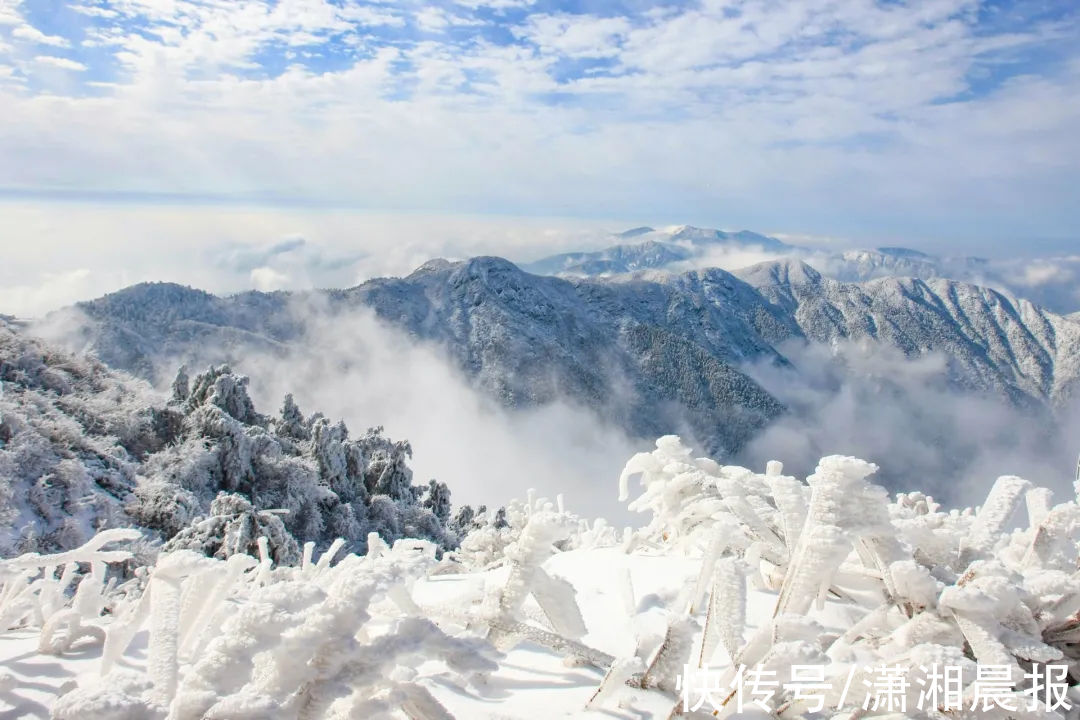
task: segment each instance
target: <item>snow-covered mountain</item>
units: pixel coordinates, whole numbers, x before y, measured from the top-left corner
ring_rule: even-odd
[[[614,282],[535,276],[500,258],[483,257],[456,263],[432,260],[407,277],[377,279],[347,290],[294,295],[247,293],[223,299],[174,285],[143,284],[79,306],[63,325],[78,325],[79,346],[92,349],[103,361],[161,382],[175,363],[238,362],[253,351],[281,352],[303,339],[304,322],[315,312],[346,317],[350,311],[372,310],[386,322],[420,339],[438,344],[481,389],[506,407],[530,407],[564,398],[593,409],[639,438],[683,427],[717,453],[735,449],[784,408],[737,367],[744,362],[761,359],[784,362],[770,342],[800,331],[753,289],[722,270],[696,272],[655,281],[642,279]]]
[[[106,362],[156,380],[179,359],[194,363],[242,361],[253,350],[283,353],[299,347],[312,317],[335,317],[345,332],[350,311],[373,310],[382,320],[417,339],[439,345],[478,388],[508,408],[532,407],[568,397],[637,437],[679,430],[696,437],[711,454],[735,451],[784,410],[783,404],[745,373],[746,364],[791,365],[782,348],[789,342],[867,341],[915,358],[935,352],[945,357],[954,387],[1001,396],[1020,406],[1054,406],[1073,396],[1080,372],[1080,324],[1002,292],[954,281],[883,278],[863,283],[844,283],[826,277],[803,262],[785,260],[761,264],[733,274],[717,269],[675,273],[644,273],[607,278],[562,278],[529,274],[501,258],[483,257],[461,262],[431,261],[405,278],[381,278],[350,289],[297,294],[250,292],[224,298],[173,285],[141,285],[83,304],[52,319],[78,325],[81,342]]]
[[[910,277],[924,279],[940,277],[944,275],[942,265],[939,259],[922,252],[905,248],[880,248],[873,250],[848,250],[830,257],[827,261],[824,269],[832,277],[838,280],[853,282],[860,282],[883,277]]]
[[[661,230],[646,227],[636,228],[617,234],[614,238],[623,241],[634,238],[634,243],[622,242],[597,251],[563,253],[520,265],[525,270],[535,274],[577,276],[598,276],[634,272],[640,270],[665,268],[699,258],[720,250],[752,249],[765,252],[782,254],[794,251],[791,247],[776,239],[745,230],[732,232],[684,225]]]
[[[522,266],[526,271],[543,275],[570,275],[593,276],[625,273],[654,268],[662,268],[694,256],[690,249],[654,240],[647,240],[640,243],[615,245],[599,251],[585,252],[574,252],[555,255]]]
[[[774,238],[748,231],[729,232],[685,226],[663,230],[641,227],[611,236],[618,243],[600,250],[563,253],[520,265],[523,269],[536,274],[576,277],[595,277],[631,273],[647,269],[680,272],[693,267],[721,266],[727,269],[735,269],[756,262],[745,258],[757,254],[762,259],[792,259],[807,262],[828,277],[845,282],[863,282],[883,277],[942,278],[1004,290],[1060,313],[1074,312],[1080,305],[1080,255],[1049,257],[984,258],[963,255],[941,256],[905,247],[887,246],[872,249],[858,248],[837,251],[830,249],[788,245]]]
[[[939,718],[918,693],[938,667],[953,668],[965,707],[982,693],[987,666],[1009,671],[1005,697],[1029,703],[1023,717],[1072,718],[1076,713],[1043,700],[1046,687],[1075,702],[1080,659],[1075,638],[1080,511],[1069,489],[1062,497],[1010,474],[998,478],[977,508],[945,509],[923,492],[888,493],[877,465],[853,457],[825,455],[804,482],[773,461],[759,471],[698,456],[676,436],[660,437],[654,451],[632,456],[618,479],[619,499],[644,518],[620,533],[602,518],[590,523],[568,511],[565,498],[515,500],[497,513],[451,512],[445,485],[411,486],[407,446],[372,431],[352,440],[343,424],[300,412],[289,396],[275,417],[259,414],[247,393],[247,379],[219,366],[196,376],[176,375],[169,397],[90,358],[71,356],[0,322],[0,521],[0,713],[34,718],[439,718],[738,717],[759,698],[762,715],[816,719],[805,694],[793,690],[795,667],[821,670],[813,689],[835,716]],[[224,298],[170,284],[139,285],[52,317],[108,362],[158,376],[179,356],[201,360],[254,352],[301,353],[311,323],[328,322],[345,332],[355,312],[373,313],[412,337],[440,345],[485,392],[512,407],[532,406],[569,393],[630,428],[683,422],[727,450],[784,409],[742,370],[746,364],[798,373],[783,350],[795,343],[828,346],[852,339],[915,357],[937,352],[948,360],[953,383],[1006,396],[1019,404],[1054,404],[1076,392],[1080,324],[997,290],[938,278],[838,282],[793,259],[763,263],[732,274],[717,269],[575,280],[531,275],[500,258],[428,262],[406,278],[383,278],[349,289],[295,295],[250,293]],[[763,698],[737,680],[747,668],[776,674],[778,685]],[[881,709],[864,712],[894,677],[911,678]],[[938,489],[954,477],[921,477]]]
[[[861,283],[843,283],[824,276],[805,263],[795,260],[762,263],[734,273],[787,313],[805,337],[813,341],[827,343],[843,340],[871,340],[900,349],[908,357],[936,351],[947,356],[951,375],[958,386],[1000,393],[1019,403],[1060,404],[1076,394],[1080,376],[1080,326],[1074,318],[1062,317],[1005,292],[940,278],[922,279],[885,277]]]

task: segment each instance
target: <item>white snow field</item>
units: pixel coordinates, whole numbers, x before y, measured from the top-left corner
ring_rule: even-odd
[[[134,530],[107,530],[79,550],[52,556],[25,555],[0,564],[0,718],[196,719],[329,718],[486,719],[732,717],[825,718],[1076,718],[1080,669],[1080,508],[1073,497],[1055,505],[1050,493],[1009,475],[996,480],[981,508],[945,511],[919,492],[890,497],[872,482],[875,466],[855,458],[826,456],[806,482],[783,475],[780,463],[771,463],[763,474],[694,457],[675,436],[666,436],[653,452],[632,457],[620,480],[620,496],[644,516],[642,527],[619,533],[602,521],[586,524],[555,503],[533,498],[507,507],[505,527],[487,526],[466,537],[460,549],[437,560],[431,542],[404,539],[389,547],[373,535],[366,555],[338,556],[337,546],[315,558],[309,544],[299,565],[278,567],[269,560],[238,553],[221,561],[185,549],[161,554],[152,567],[134,568],[124,545],[139,536]],[[939,667],[954,671],[940,686],[928,672]]]

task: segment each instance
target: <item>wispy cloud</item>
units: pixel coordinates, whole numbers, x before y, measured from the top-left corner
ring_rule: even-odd
[[[47,35],[36,28],[27,24],[22,24],[15,27],[11,32],[11,38],[41,45],[47,45],[64,48],[70,46],[70,42],[61,36],[51,35]]]
[[[66,58],[47,55],[43,55],[34,57],[34,62],[38,64],[54,68],[79,72],[87,70],[87,66],[79,62]]]

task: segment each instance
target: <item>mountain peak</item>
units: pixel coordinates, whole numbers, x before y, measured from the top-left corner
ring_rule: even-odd
[[[908,248],[893,246],[886,246],[884,247],[879,247],[876,251],[882,254],[888,255],[896,257],[924,259],[928,260],[933,258],[933,256],[918,250]]]
[[[757,288],[780,285],[785,286],[816,285],[821,282],[822,276],[818,271],[803,261],[793,258],[786,258],[778,260],[762,262],[734,271],[734,275],[751,285]]]
[[[137,283],[105,295],[100,300],[111,298],[140,297],[163,297],[174,298],[180,296],[207,298],[215,297],[210,293],[190,286],[177,283],[169,282],[154,281]]]
[[[775,251],[783,251],[791,248],[778,240],[749,230],[727,231],[711,228],[703,228],[690,225],[672,227],[670,239],[673,242],[687,242],[693,245],[722,244],[751,245],[760,246],[765,249]]]
[[[504,258],[496,256],[478,256],[469,259],[461,263],[462,269],[472,273],[506,272],[521,273],[525,272],[514,263]]]
[[[641,226],[626,230],[617,234],[617,237],[624,239],[628,239],[655,232],[654,228],[647,226]]]
[[[443,272],[461,264],[461,261],[453,261],[443,258],[435,258],[425,262],[410,273],[409,277],[416,277]]]
[[[220,300],[211,293],[184,285],[168,282],[143,282],[113,292],[96,299],[77,303],[77,307],[92,314],[99,312],[109,313],[122,307],[128,312],[138,315],[152,315],[155,308],[169,307],[174,308],[184,307],[187,311],[199,314]]]

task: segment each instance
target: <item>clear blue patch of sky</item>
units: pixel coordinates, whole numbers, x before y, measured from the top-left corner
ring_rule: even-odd
[[[83,29],[87,24],[87,16],[72,10],[66,0],[34,0],[21,4],[20,10],[25,19],[32,25],[48,35],[57,35],[71,40],[73,45],[82,40],[83,36]]]
[[[560,84],[564,84],[584,77],[611,76],[621,74],[619,61],[614,57],[596,58],[575,58],[563,57],[556,60],[548,70],[553,80]]]

